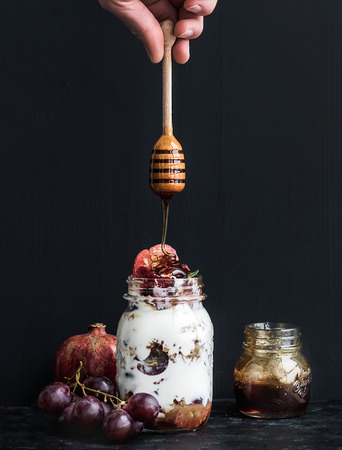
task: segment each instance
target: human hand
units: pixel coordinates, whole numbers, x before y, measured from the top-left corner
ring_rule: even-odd
[[[164,39],[162,30],[159,23],[169,18],[174,24],[174,33],[177,39],[173,48],[173,57],[176,62],[183,64],[189,59],[189,40],[199,37],[203,30],[203,17],[211,14],[216,5],[217,0],[98,0],[102,7],[116,16],[141,40],[152,63],[159,63],[163,57],[164,49]]]

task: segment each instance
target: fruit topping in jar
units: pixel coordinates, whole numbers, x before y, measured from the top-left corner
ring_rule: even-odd
[[[136,278],[160,278],[164,279],[177,278],[185,278],[189,276],[191,272],[188,266],[179,260],[176,250],[169,245],[165,245],[165,250],[167,251],[167,255],[164,254],[161,248],[161,243],[152,247],[148,250],[146,249],[141,251],[137,256],[135,260],[133,269],[132,276]],[[161,285],[159,287],[168,287],[167,282],[165,286]]]

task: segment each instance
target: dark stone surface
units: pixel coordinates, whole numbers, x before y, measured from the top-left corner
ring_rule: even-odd
[[[56,417],[47,415],[37,408],[19,407],[6,407],[1,409],[1,427],[0,442],[4,450],[15,449],[25,449],[29,450],[42,449],[69,449],[76,450],[121,448],[126,449],[160,449],[164,450],[171,449],[185,450],[190,449],[202,450],[243,448],[284,449],[342,449],[342,401],[334,402],[314,402],[310,404],[307,413],[303,416],[292,419],[272,420],[251,419],[243,416],[238,413],[232,400],[219,400],[214,402],[212,416],[204,429],[191,433],[160,434],[146,433],[136,437],[123,444],[115,444],[103,437],[101,431],[90,433],[84,430],[67,430],[58,423]]]

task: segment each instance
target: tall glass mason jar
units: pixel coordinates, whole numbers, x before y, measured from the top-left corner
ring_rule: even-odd
[[[127,281],[128,285],[128,293],[123,296],[128,301],[128,305],[119,322],[117,333],[117,382],[120,398],[126,400],[134,393],[143,392],[155,395],[162,409],[151,428],[160,431],[196,430],[206,423],[210,414],[212,403],[213,337],[213,326],[209,316],[202,303],[206,296],[202,291],[203,285],[201,277],[185,278],[134,278],[130,276]]]
[[[259,418],[286,418],[301,415],[305,412],[310,398],[311,380],[311,370],[308,362],[301,353],[300,328],[293,324],[265,322],[249,324],[245,328],[244,353],[236,364],[234,371],[234,390],[237,407],[240,412],[248,416]]]

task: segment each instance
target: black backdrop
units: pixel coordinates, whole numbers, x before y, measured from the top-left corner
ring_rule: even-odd
[[[191,60],[184,66],[174,66],[174,129],[185,151],[187,167],[187,189],[172,200],[168,240],[193,270],[199,268],[206,282],[207,307],[215,326],[215,397],[232,397],[232,369],[242,350],[243,326],[250,322],[268,320],[297,322],[302,327],[304,351],[313,369],[313,399],[341,399],[342,225],[341,87],[342,7],[341,0],[221,0],[214,14],[206,19],[204,36],[191,44]],[[125,281],[137,252],[161,240],[161,203],[148,187],[148,165],[151,148],[161,133],[161,67],[150,64],[141,45],[120,22],[100,8],[96,0],[3,0],[0,5],[0,48],[1,242],[1,404],[30,404],[51,377],[52,358],[59,344],[70,335],[86,332],[88,324],[98,321],[106,323],[108,332],[115,334],[118,320],[124,308]]]

